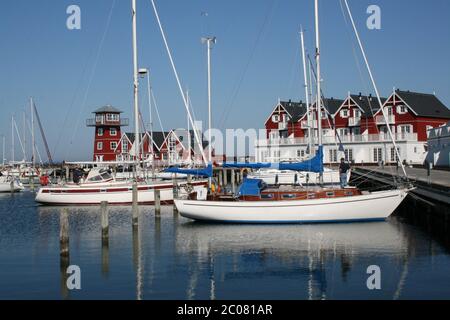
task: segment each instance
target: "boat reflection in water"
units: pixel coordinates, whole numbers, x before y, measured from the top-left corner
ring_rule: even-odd
[[[42,288],[47,284],[65,280],[65,274],[55,278],[57,262],[59,216],[63,210],[68,210],[70,225],[70,261],[65,263],[80,265],[83,273],[83,290],[76,292],[52,292],[50,297],[57,295],[66,299],[244,299],[370,299],[441,298],[450,292],[443,284],[450,279],[447,271],[450,260],[444,248],[425,233],[394,216],[383,222],[339,224],[299,225],[226,225],[197,223],[181,217],[171,206],[163,206],[161,215],[155,215],[153,206],[140,206],[139,227],[132,228],[132,213],[129,207],[109,207],[109,240],[107,244],[102,241],[100,211],[99,207],[74,207],[66,208],[37,206],[38,219],[36,230],[37,240],[27,235],[34,244],[33,256],[51,255],[40,265]],[[367,267],[377,265],[381,270],[381,290],[368,290],[367,285]]]
[[[211,284],[210,298],[216,296],[223,298],[221,291],[234,293],[226,298],[249,298],[312,299],[345,298],[348,290],[348,298],[373,297],[392,299],[400,296],[403,283],[401,281],[408,257],[408,237],[403,232],[400,224],[394,220],[388,222],[347,224],[306,225],[296,226],[212,225],[187,222],[177,228],[176,246],[177,252],[191,257],[193,266],[198,262],[209,265]],[[374,294],[367,289],[366,282],[369,275],[366,273],[368,265],[378,265],[387,272],[385,278],[391,280],[383,282],[383,293]],[[196,272],[192,272],[192,285],[199,276]],[[191,295],[195,288],[191,287],[188,291]]]

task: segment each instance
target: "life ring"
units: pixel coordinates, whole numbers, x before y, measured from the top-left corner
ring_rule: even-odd
[[[41,176],[40,178],[40,182],[41,186],[47,186],[49,183],[49,177],[45,175],[46,176]]]

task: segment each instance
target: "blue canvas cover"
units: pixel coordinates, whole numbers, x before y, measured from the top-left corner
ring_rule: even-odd
[[[301,171],[314,172],[318,173],[323,172],[323,148],[324,147],[320,146],[314,158],[298,163],[280,163],[279,166],[279,170],[286,170]]]
[[[255,169],[268,168],[282,170],[304,171],[311,172],[316,172],[318,173],[323,172],[323,148],[324,147],[320,146],[316,153],[315,157],[308,160],[302,162],[290,163],[224,163],[223,166],[225,168],[246,168]]]
[[[265,183],[260,179],[251,179],[245,178],[240,186],[238,190],[238,195],[241,196],[259,196],[261,192],[261,190],[265,187]]]
[[[213,171],[212,164],[209,164],[206,168],[188,169],[183,169],[178,167],[174,167],[166,169],[164,172],[171,173],[175,173],[204,177],[212,177],[213,175]]]

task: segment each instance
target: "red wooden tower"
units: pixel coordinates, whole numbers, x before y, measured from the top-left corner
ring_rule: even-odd
[[[115,151],[121,137],[121,127],[129,125],[129,119],[121,119],[121,111],[109,105],[108,105],[93,112],[95,114],[95,118],[91,119],[87,119],[87,127],[95,127],[94,152],[93,157],[93,161],[115,161],[116,159]]]

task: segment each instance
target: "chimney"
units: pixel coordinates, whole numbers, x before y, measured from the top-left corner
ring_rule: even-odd
[[[362,94],[363,93],[359,92],[359,100],[362,100]]]

